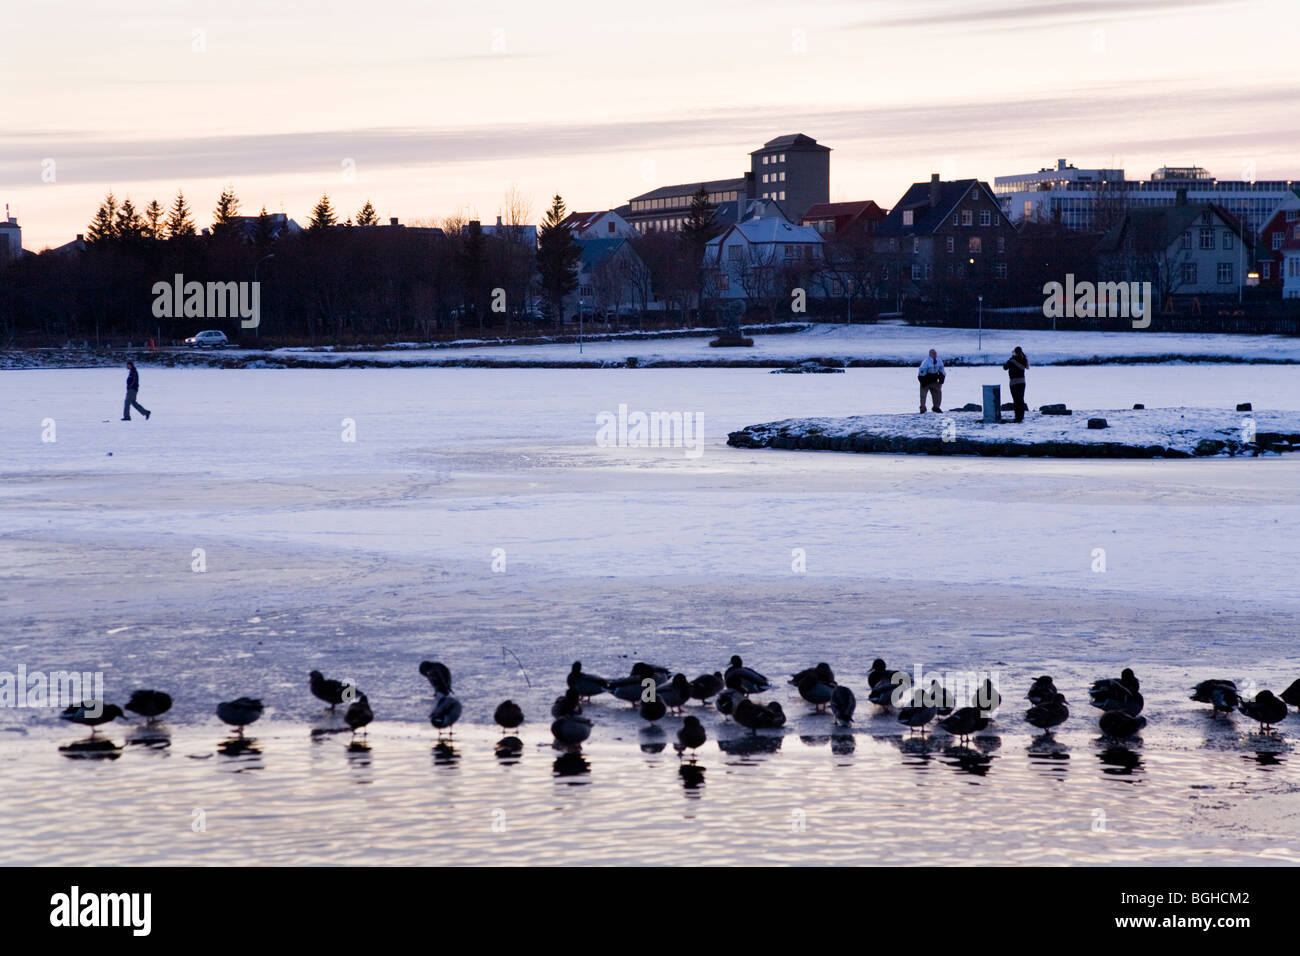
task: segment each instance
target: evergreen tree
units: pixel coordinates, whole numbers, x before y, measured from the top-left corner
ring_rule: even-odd
[[[196,235],[195,225],[191,217],[191,211],[183,195],[183,190],[178,190],[177,198],[173,201],[167,220],[167,234],[169,239],[192,237]]]
[[[151,240],[160,240],[164,238],[163,210],[157,200],[153,199],[146,208],[144,214],[144,235]]]
[[[273,241],[271,219],[264,205],[258,217],[254,237],[254,245],[264,249],[269,247]]]
[[[112,241],[117,238],[117,204],[113,193],[111,189],[97,211],[87,230],[86,238],[88,243],[92,244]]]
[[[577,287],[576,267],[581,251],[574,241],[571,232],[563,223],[568,213],[561,197],[557,194],[553,198],[552,205],[545,214],[538,238],[537,262],[542,286],[553,315],[562,316],[563,299]]]
[[[119,240],[125,242],[138,242],[146,236],[146,223],[134,206],[128,196],[122,203],[117,213],[115,224],[116,235]]]
[[[235,237],[239,233],[240,225],[236,220],[238,216],[239,202],[231,187],[227,187],[221,194],[213,214],[212,235],[220,239]]]
[[[380,220],[369,198],[362,208],[357,214],[356,223],[359,226],[372,226],[379,225]]]
[[[309,229],[314,232],[319,232],[334,227],[337,223],[337,218],[327,194],[324,194],[313,209],[309,223]]]
[[[714,208],[709,202],[707,189],[702,184],[700,189],[693,195],[688,216],[685,221],[680,237],[681,251],[685,265],[684,275],[690,278],[686,288],[696,297],[697,305],[703,293],[703,261],[708,242],[717,231],[713,221]]]

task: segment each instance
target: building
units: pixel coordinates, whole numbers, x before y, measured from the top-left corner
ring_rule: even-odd
[[[1174,297],[1195,297],[1236,296],[1244,281],[1245,265],[1250,259],[1238,219],[1216,204],[1189,202],[1186,194],[1180,192],[1173,205],[1125,210],[1118,224],[1107,233],[1098,247],[1098,279],[1102,282],[1152,282],[1152,291],[1163,307]]]
[[[800,217],[799,224],[811,227],[827,239],[852,233],[870,236],[887,215],[874,201],[864,201],[815,203]]]
[[[22,254],[22,240],[21,229],[16,218],[10,215],[8,206],[6,203],[4,220],[0,222],[0,265],[20,258]]]
[[[974,178],[942,182],[936,172],[928,182],[913,183],[875,230],[872,239],[879,272],[875,281],[881,297],[900,301],[913,297],[932,299],[941,286],[978,295],[994,295],[1005,288],[1017,233],[987,184]]]
[[[731,225],[707,243],[703,265],[707,295],[724,300],[745,300],[755,305],[771,303],[798,285],[811,288],[811,279],[821,268],[825,243],[821,235],[813,228],[794,224],[778,210],[769,207],[767,213],[760,212]]]
[[[302,232],[302,228],[284,213],[267,213],[269,237],[273,240],[277,239],[284,235],[294,235]],[[255,242],[258,233],[260,216],[256,215],[231,217],[231,223],[236,229],[241,230],[245,240],[249,242]]]
[[[1291,224],[1288,237],[1284,239],[1281,250],[1282,254],[1282,298],[1287,299],[1300,299],[1300,222]]]
[[[793,223],[814,204],[827,202],[829,197],[829,149],[802,133],[784,135],[771,140],[749,154],[749,170],[739,177],[663,186],[634,197],[616,211],[639,233],[654,231],[678,232],[688,218],[693,197],[703,188],[708,195],[709,203],[718,209],[741,200],[769,200],[778,204],[784,216]]]
[[[563,304],[563,314],[566,321],[575,320],[579,313],[589,319],[605,319],[647,311],[653,298],[650,271],[626,237],[575,240],[581,252],[577,264],[577,285],[573,293],[566,297]]]
[[[512,225],[503,223],[502,218],[499,214],[494,225],[481,225],[481,230],[484,235],[497,235],[517,241],[526,246],[535,249],[538,244],[538,235],[539,231],[537,225],[522,224]]]
[[[1283,246],[1291,229],[1300,219],[1300,196],[1292,195],[1291,199],[1281,202],[1270,219],[1259,231],[1255,244],[1255,253],[1253,261],[1253,270],[1261,288],[1278,292],[1282,289],[1283,269]]]
[[[1104,232],[1113,227],[1124,209],[1173,205],[1180,190],[1185,190],[1189,203],[1212,203],[1225,209],[1250,232],[1257,232],[1272,216],[1279,204],[1300,187],[1300,183],[1289,181],[1218,180],[1202,167],[1160,167],[1146,180],[1127,180],[1122,169],[1077,169],[1060,158],[1055,169],[1043,169],[1037,173],[994,177],[994,188],[1004,213],[1016,223],[1026,220],[1059,221],[1071,230]]]
[[[574,240],[585,240],[601,238],[631,238],[638,235],[638,231],[615,210],[594,212],[571,212],[562,223],[572,233]]]

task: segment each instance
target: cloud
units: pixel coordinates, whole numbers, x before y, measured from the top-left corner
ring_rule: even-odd
[[[1077,22],[1080,17],[1091,19],[1119,15],[1140,15],[1165,14],[1179,10],[1233,4],[1240,0],[1060,0],[1052,2],[1035,1],[986,7],[973,7],[966,1],[957,6],[940,6],[932,4],[923,12],[895,18],[884,18],[857,24],[858,29],[887,27],[1004,25],[1011,23],[1026,25],[1051,25],[1052,21]]]

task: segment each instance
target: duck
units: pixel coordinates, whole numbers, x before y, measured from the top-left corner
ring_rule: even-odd
[[[936,680],[932,680],[928,693],[928,702],[933,703],[938,716],[949,716],[958,705],[955,696]]]
[[[1239,699],[1237,689],[1234,681],[1225,679],[1210,679],[1198,683],[1191,694],[1190,699],[1197,702],[1212,704],[1212,716],[1216,716],[1221,712],[1227,714],[1237,707]]]
[[[571,686],[567,692],[556,699],[551,708],[551,716],[555,718],[580,715],[582,710],[578,691]]]
[[[172,698],[166,693],[154,690],[135,690],[126,704],[125,709],[144,717],[151,723],[157,718],[171,709],[173,702]]]
[[[263,712],[264,706],[261,700],[245,697],[240,697],[233,701],[217,703],[216,715],[224,722],[238,728],[241,738],[243,734],[243,728],[259,719]]]
[[[644,680],[648,677],[654,680],[656,684],[665,683],[671,679],[672,673],[667,668],[638,661],[632,665],[629,676]]]
[[[452,693],[452,677],[449,669],[439,661],[425,661],[419,663],[419,673],[426,678],[437,694],[442,695],[448,695]]]
[[[640,702],[639,709],[639,713],[641,717],[651,723],[653,723],[664,717],[668,709],[667,705],[663,699],[657,695],[654,697]]]
[[[836,683],[833,671],[827,663],[821,662],[812,667],[804,669],[793,675],[788,682],[789,685],[797,687],[809,676],[813,676],[822,682],[835,687]]]
[[[507,699],[498,705],[494,713],[494,721],[506,731],[518,728],[524,721],[523,710],[511,700]]]
[[[760,729],[767,729],[776,728],[784,725],[786,719],[783,710],[777,702],[773,701],[766,705],[760,705],[747,698],[742,698],[736,705],[734,716],[738,723],[754,732]]]
[[[888,712],[897,702],[902,700],[911,684],[906,675],[899,672],[891,672],[896,675],[873,684],[868,695],[869,702]]]
[[[1033,705],[1038,706],[1051,701],[1057,693],[1053,678],[1047,675],[1042,675],[1034,679],[1025,698]]]
[[[676,673],[670,682],[656,688],[656,695],[667,707],[676,712],[680,713],[684,704],[691,699],[691,685],[683,673]]]
[[[931,703],[927,703],[927,699],[934,700],[930,691],[917,691],[913,695],[911,704],[899,708],[896,720],[912,729],[920,728],[923,734],[925,726],[937,716],[938,708]]]
[[[1125,668],[1118,679],[1106,678],[1095,681],[1089,691],[1091,705],[1107,711],[1119,710],[1131,716],[1137,716],[1143,708],[1144,701],[1140,692],[1140,684],[1132,669]]]
[[[118,718],[126,719],[125,714],[119,706],[91,700],[85,701],[78,705],[70,705],[61,712],[60,718],[67,721],[81,725],[90,727],[93,736],[98,726]]]
[[[828,682],[825,677],[825,673],[829,673],[829,667],[821,675],[814,670],[805,671],[797,686],[801,697],[806,701],[814,705],[818,713],[822,712],[831,699],[834,692],[837,687],[833,680]]]
[[[737,689],[729,688],[720,693],[717,698],[716,705],[717,710],[725,716],[723,717],[729,717],[733,715],[738,704],[746,698],[743,692]]]
[[[1286,702],[1277,697],[1270,690],[1260,690],[1253,700],[1240,700],[1239,705],[1242,714],[1260,723],[1260,733],[1284,719],[1288,713]]]
[[[344,715],[344,719],[355,735],[358,730],[367,726],[373,719],[373,712],[368,702],[368,697],[364,693],[359,695],[357,699],[349,705]]]
[[[832,692],[830,700],[830,709],[837,723],[845,724],[851,723],[856,706],[856,699],[850,688],[844,685],[837,685]]]
[[[559,743],[567,745],[576,745],[581,743],[589,737],[592,729],[592,720],[581,716],[569,715],[554,720],[551,726],[552,735]]]
[[[1281,700],[1300,709],[1300,678],[1290,684],[1287,688],[1278,695]]]
[[[683,750],[689,749],[696,752],[707,740],[706,731],[698,718],[692,715],[688,715],[683,720],[682,727],[677,731],[678,748],[679,756]]]
[[[984,717],[990,717],[1000,707],[1001,701],[1000,694],[989,679],[985,678],[980,684],[971,698],[969,706],[981,710]]]
[[[343,701],[349,685],[337,680],[326,679],[320,671],[312,670],[309,675],[309,685],[311,693],[319,699],[331,705],[329,710],[333,711],[337,705]]]
[[[764,692],[770,688],[770,683],[766,677],[755,670],[744,665],[740,655],[733,655],[730,660],[729,666],[724,672],[724,679],[729,687],[740,687],[747,694]],[[738,682],[733,684],[733,678]]]
[[[593,697],[606,692],[610,683],[605,679],[596,675],[582,672],[581,661],[574,661],[570,672],[565,679],[568,687],[577,691],[578,695],[589,700]]]
[[[1100,729],[1107,736],[1120,738],[1132,736],[1148,724],[1146,718],[1120,709],[1112,709],[1102,714],[1099,720]]]
[[[448,694],[438,696],[429,718],[432,725],[439,730],[450,729],[460,717],[462,712],[462,706],[458,699]]]
[[[945,717],[939,721],[939,725],[951,735],[964,740],[974,733],[986,728],[990,722],[983,709],[977,706],[958,708],[950,715]]]
[[[701,675],[691,682],[691,698],[705,702],[720,693],[725,687],[725,682],[721,672]]]
[[[635,707],[639,704],[646,686],[644,682],[653,678],[632,675],[627,677],[612,679],[608,682],[608,689],[611,694],[618,699],[628,703]]]
[[[1051,699],[1046,699],[1028,709],[1025,715],[1025,720],[1033,726],[1050,733],[1052,729],[1067,720],[1069,716],[1069,710],[1064,696],[1059,693],[1053,693]]]
[[[883,682],[892,682],[896,675],[906,676],[903,672],[895,671],[888,668],[883,659],[878,658],[873,661],[871,669],[868,675],[868,686],[873,689]]]

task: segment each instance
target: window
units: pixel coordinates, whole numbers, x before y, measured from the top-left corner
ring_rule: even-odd
[[[1274,252],[1280,249],[1284,240],[1284,233],[1280,232],[1273,232],[1271,238],[1271,247]]]
[[[973,226],[973,211],[969,210],[961,210],[961,224],[964,226]]]
[[[897,252],[898,248],[897,239],[892,236],[889,240],[889,251],[893,252]]]
[[[1213,250],[1215,247],[1213,235],[1214,230],[1210,227],[1201,227],[1199,231],[1199,248],[1203,250]]]
[[[1006,262],[998,262],[995,267],[995,274],[997,278],[1002,279],[1007,278],[1008,270]]]
[[[920,241],[919,237],[913,237],[913,246],[912,251],[914,255],[919,254],[920,250]]]
[[[924,267],[924,278],[928,280],[932,278],[933,275],[932,266],[930,263],[926,263]]]
[[[1217,280],[1218,284],[1231,284],[1234,282],[1233,273],[1233,264],[1229,262],[1225,263],[1220,262],[1217,266]]]
[[[922,268],[920,264],[913,264],[911,271],[911,278],[915,281],[922,279]]]
[[[902,214],[902,224],[905,226],[912,226],[914,223],[914,214],[913,210],[904,210]]]
[[[955,241],[954,237],[950,236],[946,240],[946,251],[949,253],[953,253],[955,250]]]
[[[1261,269],[1260,271],[1261,279],[1266,280],[1271,280],[1271,262],[1266,261],[1261,263]]]
[[[778,175],[779,177],[779,181],[785,181],[786,177],[785,171],[780,171]]]
[[[968,251],[973,254],[982,252],[982,244],[981,237],[977,236],[973,236],[969,238],[968,247]]]
[[[799,254],[799,249],[796,245],[786,244],[784,247],[784,254],[786,259],[791,259],[798,258]]]
[[[958,212],[953,214],[952,225],[957,227],[959,224],[959,216]]]
[[[768,182],[769,174],[763,173],[761,176],[761,182],[765,184]]]
[[[780,154],[778,160],[779,162],[784,163],[786,159],[786,158],[785,154]]]
[[[981,210],[980,215],[980,227],[987,227],[992,224],[991,217],[991,212],[988,210]]]
[[[611,221],[607,223],[607,232],[611,233],[615,232],[615,222]]]
[[[1189,229],[1182,234],[1180,241],[1180,249],[1186,250],[1191,248],[1191,233]]]
[[[768,165],[770,156],[764,155],[761,160],[763,165]]]
[[[1229,229],[1223,230],[1222,243],[1222,248],[1225,249],[1233,249],[1233,232]]]
[[[1285,212],[1285,218],[1288,223],[1300,218],[1300,209],[1287,209]]]
[[[1181,270],[1182,278],[1182,283],[1186,285],[1195,285],[1197,282],[1197,267],[1196,263],[1184,263]]]
[[[786,201],[786,195],[785,191],[780,191],[778,199],[781,201]]]
[[[998,253],[1006,253],[1006,240],[1004,236],[999,236],[997,239],[997,249]]]
[[[1033,210],[1033,203],[1030,199],[1023,202],[1023,218],[1028,219],[1032,218]]]
[[[970,198],[974,201],[979,201],[980,197],[980,193],[978,187],[973,187],[970,193]]]
[[[719,273],[717,277],[717,283],[719,291],[723,291],[724,292],[729,290],[729,276],[725,273]]]

